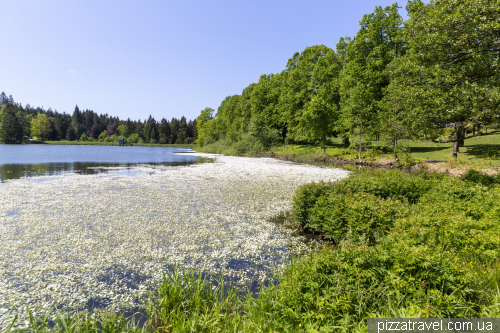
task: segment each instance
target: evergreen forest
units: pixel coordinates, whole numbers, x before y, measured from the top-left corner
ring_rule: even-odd
[[[72,114],[60,113],[49,108],[45,110],[41,107],[33,107],[27,103],[24,107],[19,103],[15,103],[11,94],[8,98],[3,91],[0,96],[0,142],[9,143],[20,143],[30,137],[39,140],[59,140],[93,142],[118,142],[118,137],[124,137],[127,144],[141,143],[178,144],[193,144],[197,137],[196,120],[188,121],[184,116],[179,119],[174,117],[170,121],[164,118],[159,121],[155,120],[151,115],[143,121],[139,120],[121,120],[117,117],[110,116],[106,114],[98,114],[91,110],[81,110],[77,105]]]

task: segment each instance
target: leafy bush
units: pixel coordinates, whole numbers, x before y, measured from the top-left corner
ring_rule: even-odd
[[[126,143],[138,143],[139,141],[139,135],[135,133],[133,134],[131,134],[128,138],[124,139],[126,140]]]
[[[320,232],[325,236],[335,241],[336,245],[348,236],[352,241],[365,240],[370,244],[374,244],[378,236],[383,235],[393,224],[396,219],[407,214],[407,210],[401,202],[390,198],[384,199],[367,193],[361,192],[357,193],[338,194],[332,193],[327,196],[320,196],[313,208],[309,211],[310,215],[306,227]]]
[[[315,206],[320,197],[330,195],[330,200],[336,197],[331,195],[353,195],[353,193],[364,193],[375,196],[372,199],[366,198],[366,200],[376,201],[376,198],[398,200],[402,202],[416,203],[434,184],[439,183],[440,175],[421,172],[408,173],[396,170],[392,171],[377,171],[372,173],[352,176],[336,183],[330,183],[308,184],[298,189],[294,198],[293,212],[294,220],[305,228],[307,228],[311,222],[311,211]],[[329,198],[322,201],[322,206],[327,205]],[[315,210],[320,212],[320,207]],[[335,206],[336,202],[331,204]]]
[[[500,313],[498,285],[500,285],[500,268],[498,262],[500,255],[500,188],[490,177],[473,171],[459,178],[424,172],[410,173],[399,171],[389,171],[356,175],[335,184],[331,183],[310,184],[300,187],[294,199],[293,216],[298,223],[335,240],[337,247],[325,249],[288,269],[273,297],[277,300],[269,311],[289,322],[299,323],[312,329],[329,326],[336,326],[348,330],[363,327],[365,317],[394,317],[394,312],[429,317],[455,317],[490,316]]]
[[[488,302],[488,296],[480,282],[476,279],[473,271],[465,265],[457,265],[453,258],[432,250],[432,245],[410,246],[401,240],[398,233],[386,236],[385,241],[376,246],[358,245],[348,242],[342,243],[332,248],[324,248],[321,252],[313,254],[300,263],[292,264],[280,282],[280,288],[275,290],[272,296],[264,296],[275,302],[268,301],[268,313],[296,327],[300,324],[307,329],[316,329],[339,326],[350,331],[375,312],[390,313],[393,303],[399,308],[416,307],[425,317],[469,317],[477,316],[481,305]]]
[[[470,169],[465,173],[465,174],[461,176],[461,179],[467,181],[478,184],[486,186],[491,186],[491,185],[500,183],[500,178],[497,176],[493,176],[485,174],[476,170]]]
[[[308,224],[310,212],[309,212],[315,205],[319,197],[327,193],[330,193],[332,188],[333,184],[325,183],[313,183],[302,186],[298,189],[293,199],[293,210],[292,212],[294,220],[302,226],[306,228]]]

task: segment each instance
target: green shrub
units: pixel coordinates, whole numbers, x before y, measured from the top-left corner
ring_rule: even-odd
[[[365,192],[383,198],[392,198],[400,200],[407,200],[411,203],[416,203],[424,193],[430,189],[439,177],[438,175],[415,172],[408,172],[397,170],[390,170],[386,171],[378,171],[368,174],[363,174],[350,177],[334,185],[343,193],[350,192]]]
[[[293,208],[292,215],[295,221],[303,227],[307,227],[309,219],[310,210],[314,207],[319,197],[331,191],[333,185],[328,183],[312,183],[304,185],[298,189],[293,199]]]
[[[389,313],[394,304],[402,308],[416,307],[426,317],[476,317],[481,309],[480,304],[488,303],[488,295],[476,278],[474,273],[465,265],[457,265],[453,258],[431,250],[432,245],[412,246],[401,241],[398,234],[390,234],[384,242],[376,246],[358,245],[348,242],[343,243],[333,248],[324,248],[321,252],[313,254],[302,262],[291,265],[272,296],[264,296],[262,301],[273,298],[274,302],[268,301],[268,313],[286,323],[292,323],[296,328],[300,324],[307,330],[339,326],[349,331],[364,321],[365,318],[376,312]]]
[[[129,137],[125,139],[126,143],[138,143],[140,139],[138,134],[134,133],[129,136]]]
[[[371,173],[352,176],[336,183],[322,183],[305,185],[298,189],[293,200],[293,216],[296,222],[303,227],[309,227],[310,219],[310,211],[316,204],[319,198],[328,194],[346,195],[350,193],[366,193],[384,199],[390,198],[404,202],[415,203],[437,183],[439,183],[442,176],[423,172],[414,172],[410,173],[397,170],[392,170],[388,171],[378,171]],[[327,205],[327,200],[322,205]]]
[[[389,198],[385,199],[376,196],[372,194],[363,192],[359,193],[350,193],[342,194],[332,193],[326,196],[320,196],[313,207],[309,211],[308,223],[304,226],[320,232],[325,236],[333,240],[337,244],[342,240],[348,237],[354,240],[366,240],[370,244],[374,244],[378,236],[383,235],[393,224],[396,219],[407,214],[407,209],[400,201]]]
[[[490,186],[494,184],[499,184],[500,182],[500,178],[497,176],[487,175],[483,173],[476,170],[470,169],[465,173],[461,177],[462,180],[486,186]]]

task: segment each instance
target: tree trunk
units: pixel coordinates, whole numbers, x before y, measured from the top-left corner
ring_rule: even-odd
[[[395,137],[394,142],[394,156],[396,161],[398,161],[397,150],[397,140]]]
[[[359,161],[361,164],[361,157],[362,141],[362,123],[360,118],[360,124],[359,141]]]
[[[455,126],[454,140],[452,153],[454,154],[458,154],[459,152],[459,147],[464,145],[463,131],[464,129],[463,124],[459,123],[456,123]]]
[[[323,140],[323,144],[324,154],[326,157],[326,135],[324,135]]]
[[[350,146],[350,142],[349,137],[342,137],[342,144],[345,146]]]
[[[476,132],[476,125],[474,122],[473,126],[472,130],[473,128],[473,136],[475,136]]]

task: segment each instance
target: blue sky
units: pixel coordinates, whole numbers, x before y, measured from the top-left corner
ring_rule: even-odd
[[[373,12],[376,6],[384,7],[393,4],[388,0],[299,1],[245,0],[221,1],[183,1],[47,0],[0,0],[2,43],[0,47],[0,91],[13,95],[16,102],[72,113],[76,104],[81,108],[120,117],[120,119],[144,119],[151,114],[157,119],[185,116],[189,119],[195,119],[204,107],[217,108],[226,96],[240,94],[247,85],[258,80],[261,74],[277,73],[284,69],[289,58],[309,46],[321,44],[334,48],[340,37],[356,35],[362,15]],[[400,3],[402,15],[406,18],[405,1]]]

